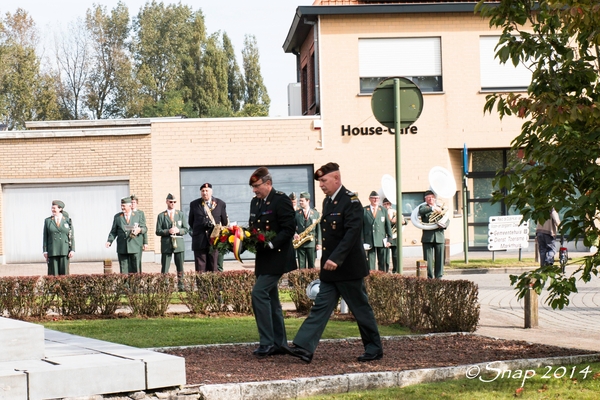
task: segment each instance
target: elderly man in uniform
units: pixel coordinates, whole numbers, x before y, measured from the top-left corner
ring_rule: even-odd
[[[421,239],[423,251],[423,256],[427,263],[428,278],[432,279],[435,278],[439,279],[443,277],[444,256],[445,236],[444,232],[450,222],[448,220],[446,223],[438,222],[436,229],[427,230],[423,230]],[[429,223],[433,212],[442,212],[442,209],[436,203],[436,197],[434,191],[428,190],[424,194],[424,199],[426,204],[420,206],[419,210],[419,214],[423,223]]]
[[[272,177],[267,167],[261,167],[254,171],[249,180],[249,184],[255,195],[250,204],[249,229],[263,232],[272,231],[276,234],[270,242],[257,246],[255,268],[256,282],[252,290],[252,304],[260,339],[259,347],[252,353],[259,357],[263,357],[281,353],[283,348],[287,347],[287,339],[281,305],[278,292],[278,284],[282,274],[297,269],[292,241],[296,226],[295,215],[291,200],[285,193],[275,190],[272,185]]]
[[[363,230],[364,245],[367,250],[367,257],[370,269],[388,272],[386,266],[386,256],[387,248],[391,247],[392,235],[391,224],[386,210],[378,204],[380,197],[376,191],[372,191],[369,198],[370,204],[364,207]],[[376,257],[377,259],[377,269],[376,266]]]
[[[360,362],[370,362],[383,358],[383,349],[374,313],[368,301],[364,278],[370,274],[361,237],[364,211],[356,194],[348,190],[342,185],[339,165],[331,162],[324,165],[315,172],[314,177],[327,197],[324,201],[320,226],[322,231],[322,251],[320,277],[320,288],[308,318],[304,321],[293,341],[293,346],[284,348],[285,351],[307,363],[311,362],[316,348],[332,313],[337,306],[340,296],[344,299],[357,322],[364,347],[364,353],[356,359]]]
[[[71,219],[62,213],[65,206],[63,202],[59,200],[53,200],[51,207],[51,216],[45,219],[44,223],[43,238],[43,254],[46,260],[48,268],[48,275],[69,275],[69,259],[73,257],[75,249],[74,234]]]
[[[115,239],[117,240],[117,253],[120,266],[120,272],[124,274],[129,273],[136,273],[140,272],[138,268],[139,264],[139,256],[143,247],[143,233],[146,229],[145,223],[140,214],[132,210],[131,197],[129,196],[121,199],[121,212],[116,214],[113,219],[113,224],[106,243],[106,248],[110,247]]]
[[[298,264],[300,269],[315,267],[316,251],[321,248],[321,234],[318,224],[320,217],[319,211],[310,208],[310,194],[306,192],[301,192],[299,201],[300,207],[296,214],[296,233],[293,240],[301,240],[300,235],[309,236],[313,239],[307,240],[303,244],[296,248]],[[312,226],[308,232],[305,232]]]
[[[224,201],[213,196],[212,184],[208,183],[204,183],[200,188],[201,197],[191,202],[188,221],[192,238],[192,249],[194,253],[195,265],[196,272],[215,272],[219,271],[218,266],[219,255],[218,251],[211,246],[210,239],[211,234],[215,226],[219,224],[227,227],[228,221],[226,206]]]
[[[161,237],[161,273],[165,274],[169,271],[172,255],[176,266],[178,281],[178,290],[183,291],[184,260],[185,248],[183,237],[189,229],[185,215],[183,212],[175,209],[176,199],[170,192],[166,198],[167,209],[157,216],[156,231],[156,235]]]

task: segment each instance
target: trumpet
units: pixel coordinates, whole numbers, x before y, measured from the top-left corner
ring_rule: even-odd
[[[316,220],[310,225],[300,234],[298,238],[293,240],[293,245],[294,249],[298,249],[300,247],[304,244],[313,240],[314,240],[314,236],[312,232],[315,227],[320,221],[320,217]]]

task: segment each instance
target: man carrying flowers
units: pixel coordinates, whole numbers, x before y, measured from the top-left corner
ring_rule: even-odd
[[[277,191],[272,187],[272,177],[267,167],[260,167],[251,175],[249,183],[255,195],[250,204],[249,228],[256,238],[256,255],[255,268],[256,282],[252,291],[252,303],[260,339],[259,346],[253,353],[259,357],[263,357],[283,353],[282,348],[288,345],[281,304],[279,300],[278,285],[281,275],[297,268],[292,242],[296,227],[295,214],[291,201],[285,193]],[[259,238],[268,238],[263,243]],[[275,235],[269,234],[275,231]]]

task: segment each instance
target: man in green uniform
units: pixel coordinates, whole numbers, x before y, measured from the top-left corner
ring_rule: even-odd
[[[138,198],[135,194],[131,194],[131,204],[133,212],[139,214],[142,224],[145,228],[142,231],[143,245],[139,252],[138,259],[138,272],[142,273],[142,259],[143,251],[146,251],[148,248],[147,225],[145,214],[143,211],[138,209],[138,202],[139,202]]]
[[[177,271],[178,283],[178,290],[183,291],[184,260],[185,246],[183,236],[188,232],[189,228],[185,216],[183,212],[175,209],[176,199],[170,192],[166,198],[167,209],[157,215],[156,231],[156,235],[161,237],[161,273],[166,274],[169,270],[172,257],[173,255]]]
[[[321,249],[321,232],[319,226],[320,215],[318,211],[310,208],[310,194],[306,192],[301,192],[299,202],[300,207],[296,213],[296,233],[293,240],[304,240],[304,243],[297,247],[296,251],[299,269],[315,268],[316,250]]]
[[[287,346],[287,339],[281,305],[278,292],[278,284],[282,274],[297,269],[292,241],[295,230],[295,215],[291,200],[285,193],[275,190],[272,185],[272,177],[267,167],[260,167],[250,176],[249,183],[255,195],[251,201],[250,208],[249,226],[250,230],[256,229],[262,232],[272,231],[277,234],[270,242],[257,246],[255,268],[256,282],[252,290],[252,303],[260,340],[258,348],[254,350],[253,354],[259,357],[263,357],[281,353],[283,348]]]
[[[48,269],[48,275],[69,275],[69,259],[73,257],[75,249],[74,234],[71,219],[63,214],[64,204],[61,200],[53,200],[51,208],[51,216],[45,219],[44,223],[43,238],[43,253],[47,263]]]
[[[146,229],[145,222],[138,213],[132,211],[131,200],[131,196],[121,199],[121,212],[116,214],[113,219],[113,224],[106,243],[106,247],[109,248],[114,240],[117,239],[117,251],[120,267],[120,272],[124,274],[129,273],[136,273],[140,272],[138,268],[138,259],[143,247],[143,241],[142,232]]]
[[[357,358],[360,363],[378,360],[383,357],[383,350],[379,332],[373,311],[368,301],[364,278],[370,274],[361,237],[364,211],[356,194],[348,190],[342,185],[339,164],[329,163],[324,165],[315,172],[314,177],[327,197],[324,201],[321,223],[322,237],[322,251],[320,277],[320,288],[308,318],[304,321],[293,341],[293,347],[284,347],[283,350],[307,363],[311,362],[316,348],[332,313],[337,306],[340,296],[344,299],[357,322],[364,347],[364,353]]]
[[[391,245],[392,235],[391,224],[386,210],[378,204],[380,197],[376,191],[372,191],[369,198],[370,204],[364,207],[363,230],[364,245],[367,252],[367,257],[370,269],[388,272],[385,263],[385,257],[387,250]],[[376,265],[376,257],[377,259],[377,268]]]
[[[423,256],[427,263],[428,278],[432,279],[435,278],[440,279],[443,275],[445,237],[444,232],[449,223],[449,220],[445,222],[437,222],[437,228],[429,230],[423,229],[421,241],[423,250]],[[433,191],[427,190],[424,194],[425,203],[419,207],[419,214],[423,223],[429,223],[433,212],[439,213],[443,211],[436,203],[436,197]]]

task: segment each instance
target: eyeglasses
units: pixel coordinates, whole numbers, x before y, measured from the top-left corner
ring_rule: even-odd
[[[267,182],[262,182],[259,184],[255,184],[251,185],[253,189],[254,188],[257,188],[266,183]]]
[[[168,201],[170,203],[177,203],[177,201],[170,201],[172,200]]]

